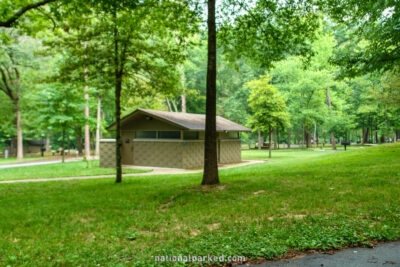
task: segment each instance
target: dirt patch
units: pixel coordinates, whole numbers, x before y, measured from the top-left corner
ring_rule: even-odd
[[[200,232],[202,231],[197,230],[193,230],[190,232],[190,236],[197,236],[202,233]]]
[[[219,184],[217,185],[202,185],[194,187],[188,188],[189,190],[205,192],[218,191],[226,190],[227,186],[226,184]]]
[[[284,217],[289,218],[302,219],[308,215],[302,214],[286,214],[286,216]]]
[[[260,191],[256,191],[252,194],[257,195],[265,192],[265,190],[258,190]]]
[[[221,224],[222,223],[214,223],[212,224],[207,224],[206,226],[210,232],[211,231],[216,230],[220,228]]]

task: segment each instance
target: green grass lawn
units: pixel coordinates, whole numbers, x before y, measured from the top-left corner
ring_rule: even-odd
[[[118,266],[161,266],[152,257],[158,255],[243,255],[249,258],[264,257],[270,259],[284,254],[289,250],[328,249],[362,245],[369,245],[371,240],[400,240],[400,145],[386,145],[338,153],[304,151],[273,153],[277,160],[257,165],[220,170],[221,185],[213,187],[200,187],[201,174],[131,177],[118,184],[111,179],[68,181],[0,185],[0,265],[25,266]]]
[[[8,168],[0,168],[0,180],[19,180],[24,179],[47,178],[67,177],[76,176],[87,176],[102,175],[115,174],[115,169],[111,168],[99,168],[99,160],[91,160],[88,167],[87,163],[82,161],[49,164],[32,166],[28,166]],[[149,172],[144,170],[127,169],[123,169],[123,173],[134,173]]]

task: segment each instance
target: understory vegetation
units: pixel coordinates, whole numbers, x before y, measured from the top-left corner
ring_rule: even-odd
[[[400,240],[400,145],[396,144],[356,149],[341,153],[306,151],[288,151],[280,157],[276,152],[276,160],[256,165],[220,170],[221,185],[200,187],[201,174],[195,174],[131,177],[122,184],[115,184],[112,179],[52,182],[24,184],[3,184],[0,189],[0,265],[31,266],[76,266],[113,265],[156,266],[174,264],[155,262],[153,257],[159,255],[242,255],[252,259],[262,257],[270,259],[284,255],[288,250],[333,249],[351,246],[370,246],[373,240]],[[259,152],[266,156],[267,151],[247,151],[243,158],[255,158]]]

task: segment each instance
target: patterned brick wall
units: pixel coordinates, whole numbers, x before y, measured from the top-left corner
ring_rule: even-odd
[[[202,167],[203,166],[204,158],[204,141],[199,142],[193,141],[186,141],[186,143],[184,143],[183,154],[183,168],[189,169],[190,168]]]
[[[100,143],[100,167],[107,168],[114,168],[116,164],[116,158],[115,141],[113,140],[101,140]]]
[[[169,167],[172,168],[183,168],[182,163],[182,151],[184,144],[181,140],[177,141],[134,141],[134,165],[141,166]]]
[[[241,151],[240,140],[220,140],[220,154],[219,163],[225,164],[226,163],[234,163],[241,162]]]

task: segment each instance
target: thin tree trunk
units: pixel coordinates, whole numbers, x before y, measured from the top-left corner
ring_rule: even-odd
[[[90,156],[90,134],[89,125],[87,121],[86,120],[84,127],[84,133],[85,151],[85,157],[88,159]],[[88,102],[89,96],[87,91],[89,86],[85,85],[85,93],[84,97],[86,102],[85,109],[85,118],[88,119],[89,119],[89,104]]]
[[[272,138],[272,128],[270,124],[269,126],[269,145],[270,143],[269,148],[269,158],[273,157],[272,156],[272,144],[271,146]]]
[[[62,134],[62,149],[61,153],[62,157],[62,163],[66,162],[65,161],[65,127],[63,127]]]
[[[258,136],[258,150],[261,150],[261,144],[262,146],[261,141],[261,133],[260,129],[257,130]]]
[[[330,115],[331,117],[332,115],[332,106],[330,97],[329,88],[328,86],[326,89],[326,96],[329,109]],[[333,131],[332,133],[331,131],[331,139],[332,149],[335,150],[336,150],[336,141],[334,135]]]
[[[67,134],[67,142],[68,154],[66,155],[70,156],[70,133],[68,129]]]
[[[336,141],[335,137],[333,133],[331,133],[331,139],[332,149],[335,150],[336,150]]]
[[[167,96],[166,100],[168,108],[168,111],[171,112],[172,112],[171,105],[169,101],[169,99]]]
[[[186,97],[185,95],[181,95],[181,104],[182,112],[185,113],[187,112],[186,103]]]
[[[86,120],[84,127],[84,135],[85,151],[85,155],[86,159],[89,159],[90,155],[90,132],[88,120],[89,120],[89,100],[88,87],[87,83],[84,87],[84,94],[85,104],[84,113]],[[84,69],[84,80],[86,81],[88,76],[87,71],[88,71],[86,67]],[[87,58],[87,55],[85,53],[84,57],[86,61]],[[84,47],[85,50],[87,46],[85,42]]]
[[[303,121],[302,134],[302,149],[304,149],[305,139],[305,125]]]
[[[216,120],[216,77],[217,73],[216,66],[217,57],[216,50],[216,35],[215,12],[215,0],[208,0],[208,55],[207,78],[206,108],[206,116],[204,154],[204,169],[202,185],[218,184],[219,182],[217,157],[217,143]]]
[[[23,136],[21,120],[21,113],[19,103],[19,96],[17,96],[17,98],[15,102],[16,109],[17,129],[17,160],[22,160],[23,158]]]
[[[121,114],[121,110],[120,99],[121,95],[122,83],[121,77],[116,76],[116,80],[115,100],[116,108],[116,139],[116,183],[118,183],[122,182],[122,173],[121,148],[122,144],[121,139],[120,119]]]
[[[181,84],[183,92],[181,96],[181,109],[183,113],[185,113],[187,112],[186,103],[185,86],[185,77],[184,66],[182,63],[181,68]],[[186,41],[185,43],[185,52],[186,50]]]
[[[175,110],[174,112],[178,112],[178,109],[174,99],[171,99],[171,102]]]
[[[75,131],[75,135],[77,146],[77,148],[79,156],[83,155],[82,138],[81,133],[82,131],[80,126],[79,128],[76,124],[74,127]]]
[[[119,46],[119,33],[116,24],[114,26],[114,59],[115,91],[115,106],[116,128],[116,152],[115,150],[116,156],[116,183],[122,183],[122,162],[121,149],[122,145],[121,134],[121,105],[120,101],[122,88],[123,66],[124,63],[120,57]],[[116,23],[117,15],[117,5],[115,2],[114,9],[114,13],[113,15],[114,23]]]
[[[291,129],[288,129],[287,134],[288,138],[288,142],[287,145],[288,149],[290,149],[291,143]]]
[[[51,148],[50,141],[51,143],[50,138],[50,133],[47,133],[46,140],[46,148],[45,146],[46,152],[50,152]]]
[[[314,132],[313,141],[316,148],[317,146],[317,141],[316,143],[317,137],[317,126],[315,122]]]
[[[99,155],[100,149],[100,138],[101,120],[101,100],[100,96],[98,96],[97,110],[97,117],[96,134],[96,138],[95,151],[95,155]]]
[[[280,142],[279,129],[278,127],[277,132],[277,145],[278,151],[280,148],[279,144]]]
[[[387,129],[386,136],[387,142],[390,142],[390,122],[387,110],[387,105],[385,105],[385,111],[386,125]]]

